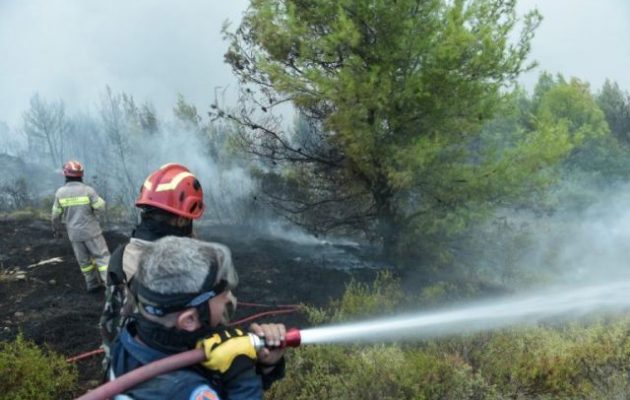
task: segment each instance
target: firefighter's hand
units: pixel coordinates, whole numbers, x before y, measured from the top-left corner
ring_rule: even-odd
[[[244,371],[249,368],[253,368],[256,361],[256,351],[252,342],[248,334],[239,329],[229,328],[225,328],[209,337],[198,342],[197,348],[202,348],[206,356],[206,361],[202,363],[205,368],[219,375],[225,380],[230,380]]]
[[[264,372],[270,371],[283,357],[285,349],[279,347],[286,338],[286,327],[282,324],[260,324],[252,323],[249,330],[265,341],[265,347],[258,351],[258,361],[264,368]]]

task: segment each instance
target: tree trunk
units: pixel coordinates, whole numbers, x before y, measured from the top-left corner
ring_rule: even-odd
[[[377,216],[377,233],[382,242],[382,254],[385,259],[393,261],[397,260],[399,251],[399,241],[401,236],[402,222],[393,203],[393,193],[389,188],[385,188],[374,193],[374,197]]]

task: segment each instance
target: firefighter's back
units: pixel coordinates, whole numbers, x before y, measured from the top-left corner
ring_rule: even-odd
[[[73,182],[68,182],[57,190],[56,195],[56,199],[59,205],[63,210],[63,219],[67,229],[70,241],[84,241],[103,234],[99,222],[94,213],[94,210],[102,207],[103,200],[98,196],[93,188],[79,181]]]

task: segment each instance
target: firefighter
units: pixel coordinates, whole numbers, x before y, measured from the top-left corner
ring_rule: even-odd
[[[250,399],[262,399],[262,391],[284,375],[284,350],[278,347],[285,337],[285,326],[280,324],[252,324],[251,331],[263,338],[268,346],[256,352],[248,335],[240,329],[225,326],[236,305],[236,300],[231,291],[236,287],[238,280],[229,249],[221,244],[203,242],[195,239],[170,236],[158,240],[144,251],[130,291],[134,296],[138,311],[121,332],[112,349],[112,363],[108,373],[110,380],[141,366],[177,353],[195,348],[203,348],[207,358],[204,363],[160,375],[142,383],[126,392],[124,398],[145,399],[214,399],[221,398],[233,400]]]
[[[204,212],[203,191],[199,182],[189,169],[180,164],[172,163],[162,166],[147,177],[142,186],[135,204],[141,209],[140,222],[135,228],[128,243],[117,248],[113,253],[109,264],[105,306],[100,319],[100,327],[105,353],[103,364],[105,370],[108,366],[110,345],[119,332],[126,319],[133,311],[133,303],[127,295],[127,287],[137,270],[140,255],[152,242],[166,236],[191,236],[193,232],[193,220],[199,219]]]
[[[52,222],[53,236],[57,238],[61,237],[61,224],[65,224],[68,236],[71,243],[77,261],[84,276],[88,292],[95,292],[105,285],[106,277],[106,272],[110,254],[99,223],[96,213],[104,208],[105,202],[92,187],[82,182],[84,171],[83,166],[77,161],[68,161],[63,168],[66,183],[56,191],[55,197],[52,209]]]

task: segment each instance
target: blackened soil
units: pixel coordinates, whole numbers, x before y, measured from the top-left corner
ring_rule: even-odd
[[[83,279],[67,239],[52,239],[48,222],[37,220],[0,220],[0,340],[13,340],[20,331],[27,338],[69,357],[98,349],[100,344],[98,324],[104,298],[103,292],[92,294],[86,292]],[[340,297],[347,283],[353,278],[362,281],[371,281],[375,275],[375,269],[337,269],[322,257],[315,256],[297,257],[293,243],[277,239],[257,238],[249,234],[246,239],[236,230],[207,227],[198,231],[198,238],[226,243],[231,249],[241,283],[235,292],[240,301],[275,305],[301,303],[324,307],[331,299]],[[80,386],[78,394],[98,385],[101,378],[100,355],[79,361]],[[290,326],[304,327],[307,323],[303,315],[296,313],[274,317],[260,318],[258,322],[273,321],[282,322]],[[104,232],[111,251],[126,240],[129,228]],[[236,317],[241,318],[267,309],[263,308],[239,307]],[[34,264],[60,256],[61,262],[29,267]]]

